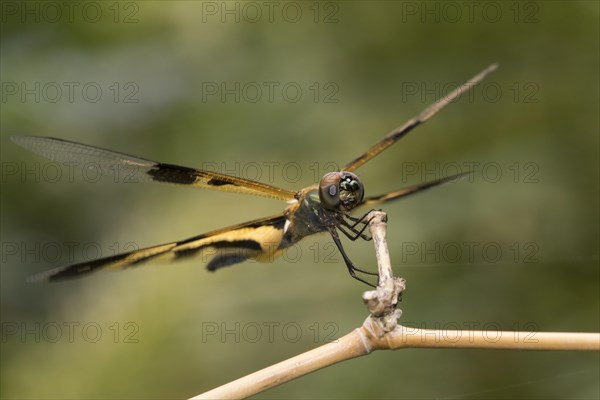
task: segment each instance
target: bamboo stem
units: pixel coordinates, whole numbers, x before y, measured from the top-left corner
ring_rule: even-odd
[[[369,354],[375,350],[394,350],[406,348],[467,348],[490,349],[547,350],[600,351],[600,333],[537,332],[462,330],[441,330],[421,329],[402,326],[397,323],[401,311],[396,309],[398,299],[405,287],[405,280],[393,276],[386,238],[386,214],[379,211],[373,211],[367,216],[374,243],[380,279],[377,289],[363,293],[363,298],[371,314],[360,327],[335,341],[258,371],[194,397],[192,399],[236,399],[245,398],[318,370],[343,361]]]

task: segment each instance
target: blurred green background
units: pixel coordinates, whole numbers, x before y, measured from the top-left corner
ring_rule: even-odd
[[[48,268],[128,249],[182,239],[228,225],[280,212],[285,204],[255,197],[166,186],[112,182],[109,177],[96,183],[76,169],[72,180],[65,168],[57,178],[55,166],[11,143],[8,136],[24,134],[60,137],[179,165],[220,167],[224,171],[293,189],[309,185],[334,164],[343,165],[431,102],[494,61],[501,67],[481,86],[358,171],[370,196],[456,171],[453,166],[475,165],[474,180],[448,185],[404,201],[385,205],[390,220],[388,233],[395,272],[407,279],[402,322],[422,327],[595,332],[599,331],[599,123],[599,2],[365,2],[71,2],[2,3],[1,81],[2,233],[1,299],[2,323],[0,396],[4,398],[181,398],[194,395],[320,345],[359,326],[367,315],[360,296],[366,287],[353,280],[326,235],[305,240],[295,252],[271,264],[245,263],[210,275],[201,259],[54,284],[28,284],[25,277]],[[337,365],[258,395],[262,398],[599,398],[599,353],[411,349],[377,354]],[[373,244],[345,241],[348,253],[358,265],[375,269]]]

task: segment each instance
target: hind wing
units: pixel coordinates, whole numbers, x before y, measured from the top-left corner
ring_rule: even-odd
[[[166,262],[193,257],[212,258],[206,267],[211,271],[245,261],[249,259],[270,262],[278,255],[278,248],[283,238],[286,219],[285,214],[281,214],[221,229],[184,240],[140,249],[107,257],[56,268],[31,276],[30,281],[56,281],[84,276],[102,269],[119,270],[140,266],[149,262]]]

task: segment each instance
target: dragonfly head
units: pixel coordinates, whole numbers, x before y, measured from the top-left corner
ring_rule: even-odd
[[[322,204],[328,209],[342,211],[349,211],[357,206],[362,202],[364,195],[364,187],[362,183],[356,175],[350,172],[344,171],[339,172],[331,172],[324,175],[319,184],[319,197]]]

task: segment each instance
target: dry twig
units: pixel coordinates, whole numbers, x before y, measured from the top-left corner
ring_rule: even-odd
[[[418,329],[399,325],[397,321],[401,313],[396,308],[398,299],[405,287],[405,280],[393,276],[386,240],[386,214],[380,211],[373,211],[366,218],[370,219],[369,227],[374,240],[380,279],[377,289],[362,294],[370,314],[363,325],[337,340],[246,376],[197,396],[192,399],[230,399],[245,398],[299,377],[342,361],[369,354],[373,351],[383,349],[392,350],[415,347],[430,348],[470,348],[538,350],[600,350],[600,333],[553,333],[497,331],[457,331]]]

